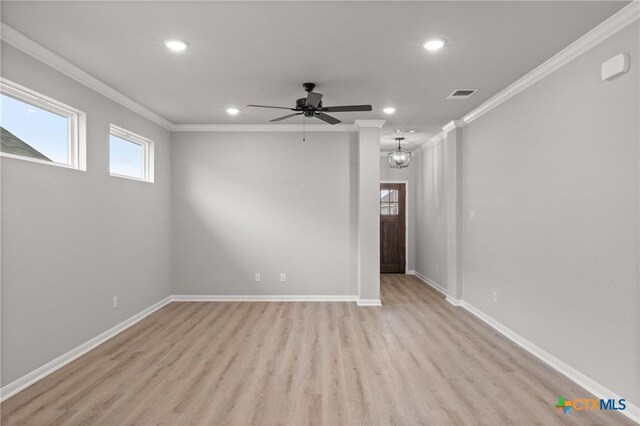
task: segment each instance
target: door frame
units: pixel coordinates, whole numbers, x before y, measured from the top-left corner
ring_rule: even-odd
[[[380,180],[379,184],[404,184],[405,188],[405,207],[404,205],[405,213],[405,275],[409,275],[410,271],[408,266],[409,260],[409,201],[409,180]],[[380,208],[378,205],[378,209]]]

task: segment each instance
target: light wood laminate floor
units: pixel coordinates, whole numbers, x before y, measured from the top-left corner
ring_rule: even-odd
[[[389,275],[382,277],[382,307],[357,307],[355,303],[197,302],[172,303],[77,360],[1,404],[2,425],[74,425],[197,425],[234,424],[238,425],[315,424],[435,425],[634,424],[622,415],[614,412],[571,412],[564,414],[553,407],[557,397],[591,397],[586,391],[502,337],[470,314],[445,302],[442,296],[413,276]]]

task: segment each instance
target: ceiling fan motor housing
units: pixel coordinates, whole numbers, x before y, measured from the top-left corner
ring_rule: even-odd
[[[300,98],[296,100],[296,104],[295,109],[304,112],[305,116],[309,117],[314,115],[313,114],[313,113],[316,108],[310,107],[311,106],[306,106],[306,99],[308,98]],[[322,109],[322,100],[318,105],[317,109]]]

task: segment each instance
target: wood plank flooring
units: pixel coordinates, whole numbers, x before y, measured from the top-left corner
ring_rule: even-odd
[[[445,302],[442,296],[413,276],[385,275],[382,279],[382,307],[357,307],[355,303],[195,302],[172,303],[87,354],[1,404],[1,425],[256,425],[303,424],[440,425],[543,425],[634,424],[623,415],[613,412],[561,412],[553,407],[557,397],[592,397],[586,391],[503,338],[470,314]]]

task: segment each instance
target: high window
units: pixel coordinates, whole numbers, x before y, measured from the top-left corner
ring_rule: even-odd
[[[153,182],[153,141],[133,133],[114,125],[111,125],[110,132],[110,174],[113,176],[127,178],[149,182]]]
[[[0,84],[0,154],[4,156],[41,163],[85,170],[84,147],[84,126],[85,114],[73,108],[3,78]]]

